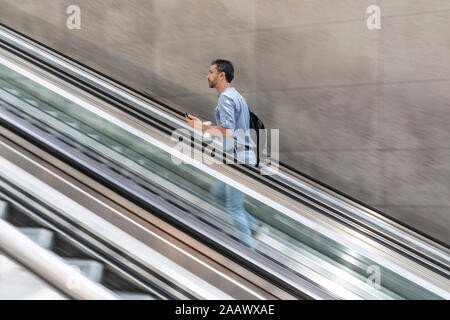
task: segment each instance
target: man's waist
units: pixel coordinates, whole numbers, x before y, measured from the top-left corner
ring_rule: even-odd
[[[246,145],[240,145],[236,147],[236,152],[240,152],[247,151],[251,150],[252,148]]]

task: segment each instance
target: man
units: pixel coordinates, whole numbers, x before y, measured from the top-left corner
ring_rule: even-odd
[[[231,87],[231,82],[234,77],[234,67],[230,61],[221,59],[212,61],[207,78],[210,88],[215,88],[219,94],[218,97],[218,104],[215,110],[215,114],[216,126],[212,126],[203,124],[200,119],[191,115],[186,116],[187,123],[194,128],[197,128],[223,138],[223,148],[228,151],[232,150],[236,158],[241,162],[252,165],[256,165],[256,157],[252,148],[256,147],[249,134],[250,118],[249,110],[246,101],[235,88]],[[211,192],[217,203],[223,206],[225,210],[231,214],[235,226],[239,234],[238,237],[243,244],[253,249],[253,243],[250,229],[257,227],[257,221],[247,212],[243,206],[245,196],[242,192],[219,180],[213,188]]]
[[[223,137],[224,150],[230,151],[234,150],[237,159],[242,162],[254,165],[256,164],[256,157],[254,151],[251,149],[256,147],[251,138],[249,133],[250,117],[249,110],[246,101],[235,88],[231,87],[231,82],[234,76],[234,68],[230,61],[218,59],[212,62],[207,78],[210,88],[215,88],[219,94],[218,99],[218,104],[215,110],[216,126],[202,124],[201,120],[189,114],[186,118],[189,125],[202,130],[203,132],[207,131],[211,134],[216,136]]]

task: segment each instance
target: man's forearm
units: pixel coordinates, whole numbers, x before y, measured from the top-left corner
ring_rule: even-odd
[[[211,135],[221,137],[232,137],[233,135],[233,130],[231,129],[226,128],[222,126],[214,126],[202,124],[202,132],[208,131]]]

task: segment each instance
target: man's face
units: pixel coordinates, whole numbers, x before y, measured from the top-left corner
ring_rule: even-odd
[[[215,88],[217,84],[219,76],[218,72],[217,67],[216,65],[212,65],[209,70],[209,72],[207,78],[209,85],[210,88]]]

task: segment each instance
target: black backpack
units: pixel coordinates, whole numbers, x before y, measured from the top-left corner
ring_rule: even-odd
[[[265,127],[262,121],[258,117],[258,116],[249,109],[250,117],[250,129],[254,129],[256,132],[257,155],[256,153],[257,162],[256,167],[260,166],[259,165],[260,159],[260,144],[265,145],[266,136],[264,135],[262,136],[260,141],[260,139],[259,130],[264,129],[265,129]]]

